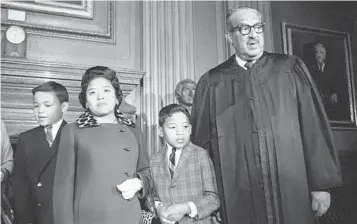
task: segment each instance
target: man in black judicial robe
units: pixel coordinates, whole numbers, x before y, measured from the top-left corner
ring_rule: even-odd
[[[192,111],[192,142],[208,150],[214,162],[220,198],[222,206],[220,216],[223,224],[315,224],[315,217],[323,215],[330,205],[330,195],[327,191],[342,184],[339,162],[327,117],[320,98],[305,64],[298,57],[264,52],[264,27],[260,13],[253,9],[244,7],[228,11],[227,19],[227,39],[234,46],[236,53],[225,62],[210,70],[201,77],[197,86]]]

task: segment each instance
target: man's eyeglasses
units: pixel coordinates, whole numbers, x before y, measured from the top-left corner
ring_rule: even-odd
[[[242,35],[248,35],[251,31],[252,27],[253,28],[255,32],[259,34],[263,32],[265,28],[265,23],[258,23],[252,26],[245,24],[240,25],[232,28],[230,32],[234,32],[238,30]]]

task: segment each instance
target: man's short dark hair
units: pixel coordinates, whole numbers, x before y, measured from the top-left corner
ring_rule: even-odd
[[[168,117],[170,117],[175,113],[181,112],[185,114],[187,116],[189,123],[190,121],[190,114],[188,110],[185,107],[178,104],[171,104],[162,108],[159,112],[159,127],[163,127],[163,125]]]
[[[32,92],[33,96],[34,96],[36,92],[54,92],[60,103],[69,102],[69,95],[67,89],[62,85],[58,83],[53,81],[49,81],[49,82],[44,83],[32,89]]]

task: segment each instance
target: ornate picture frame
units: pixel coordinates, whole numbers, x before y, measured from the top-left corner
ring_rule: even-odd
[[[333,128],[357,128],[356,117],[356,96],[353,72],[350,36],[349,33],[331,30],[309,27],[286,23],[282,23],[283,43],[284,53],[300,57],[306,64],[323,101],[330,123]]]
[[[115,1],[96,1],[92,0],[72,1],[37,0],[32,0],[27,2],[23,1],[19,2],[6,0],[1,3],[1,7],[5,9],[4,11],[14,9],[26,12],[26,21],[11,20],[4,18],[1,23],[1,30],[5,30],[10,26],[19,26],[25,29],[26,33],[45,36],[75,39],[109,43],[115,43]]]
[[[93,0],[69,1],[42,0],[27,1],[29,2],[21,1],[22,2],[14,1],[5,1],[2,3],[3,7],[11,8],[16,9],[20,9],[30,11],[46,13],[63,15],[68,16],[81,18],[92,19],[93,17]]]

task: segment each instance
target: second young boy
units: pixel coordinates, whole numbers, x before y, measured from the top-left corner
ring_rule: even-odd
[[[63,113],[67,110],[69,98],[66,88],[60,84],[51,81],[43,84],[37,87],[32,90],[33,96],[34,115],[40,126],[20,134],[14,160],[14,196],[15,218],[16,223],[49,224],[53,224],[53,208],[52,210],[53,184],[55,171],[57,150],[61,131],[63,127],[66,123],[63,119]]]
[[[152,156],[150,164],[151,173],[157,193],[156,206],[157,212],[160,218],[163,223],[173,223],[177,222],[181,224],[191,223],[204,224],[212,223],[210,215],[218,209],[220,205],[219,199],[217,191],[216,180],[213,165],[206,150],[195,145],[190,142],[191,128],[190,119],[190,115],[187,109],[177,104],[170,104],[159,111],[159,135],[165,140],[166,144],[159,152]]]

